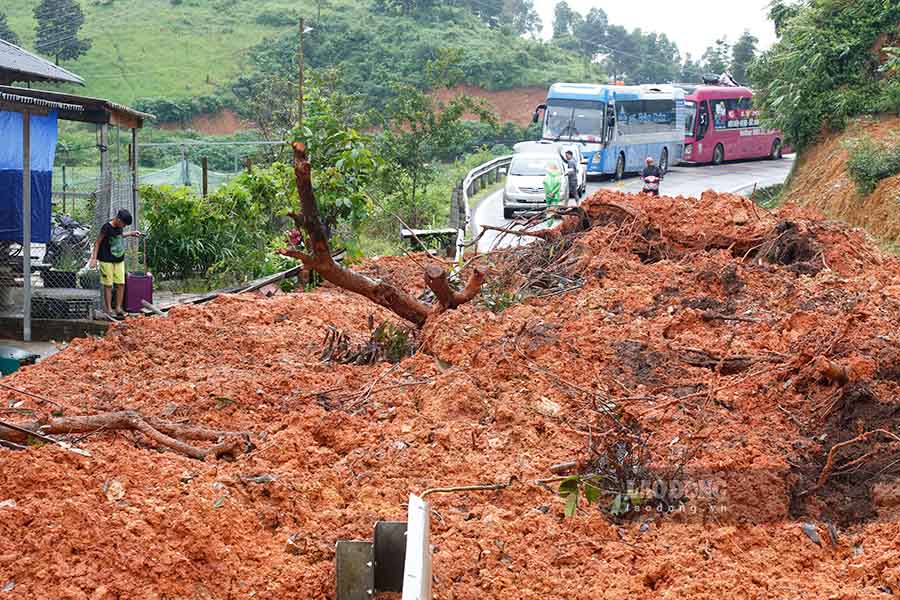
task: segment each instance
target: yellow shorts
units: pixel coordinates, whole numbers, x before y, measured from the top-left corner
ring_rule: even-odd
[[[99,262],[100,276],[100,284],[105,287],[110,287],[114,285],[125,285],[125,266],[124,261],[114,263],[106,262]]]

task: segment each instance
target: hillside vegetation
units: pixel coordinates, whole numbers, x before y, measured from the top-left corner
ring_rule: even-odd
[[[88,85],[79,92],[133,104],[140,99],[183,99],[207,96],[215,99],[195,107],[197,113],[229,101],[228,95],[239,75],[244,75],[243,84],[270,73],[296,78],[297,17],[303,13],[313,29],[307,35],[307,66],[339,69],[345,88],[373,99],[384,98],[389,82],[423,83],[426,62],[450,53],[456,66],[450,77],[491,89],[545,83],[564,77],[579,79],[600,77],[602,71],[581,58],[552,46],[521,37],[510,27],[491,27],[467,8],[431,7],[426,17],[371,11],[366,3],[321,2],[321,17],[316,24],[319,6],[313,1],[265,0],[108,0],[104,2],[81,2],[86,22],[80,34],[93,40],[91,50],[78,59],[62,65],[83,76]],[[5,8],[10,26],[26,48],[34,48],[35,34],[34,8],[40,0],[20,0]]]
[[[861,161],[865,151],[876,151],[876,156],[867,159],[874,160],[884,147],[895,145],[900,137],[900,117],[854,119],[844,133],[825,136],[817,144],[806,149],[798,161],[791,180],[782,197],[783,201],[807,205],[817,208],[830,217],[864,228],[877,237],[889,248],[900,251],[900,173],[889,175],[872,182],[872,190],[860,190],[859,182],[854,180],[852,169],[848,168],[852,156]],[[863,142],[873,144],[872,148],[860,147]]]
[[[757,99],[769,123],[785,132],[788,141],[800,148],[814,141],[823,129],[840,130],[852,116],[889,112],[900,115],[900,72],[895,65],[897,61],[896,46],[900,45],[900,3],[882,0],[809,0],[799,3],[774,0],[771,12],[781,39],[752,65],[751,74],[758,93]]]

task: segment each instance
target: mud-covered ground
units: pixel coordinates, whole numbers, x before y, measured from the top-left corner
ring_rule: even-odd
[[[900,261],[880,252],[861,233],[792,208],[772,215],[735,196],[659,199],[601,191],[584,204],[595,225],[583,234],[530,246],[531,257],[565,271],[565,284],[538,295],[520,255],[486,256],[495,283],[530,294],[508,296],[495,313],[480,300],[432,318],[419,335],[420,351],[396,364],[340,365],[320,361],[325,330],[331,325],[362,343],[371,323],[395,318],[361,297],[332,288],[271,298],[224,296],[206,305],[174,308],[168,318],[135,319],[115,326],[104,339],[86,339],[3,382],[55,399],[70,416],[126,409],[174,422],[251,432],[256,449],[231,461],[200,462],[157,447],[139,434],[102,432],[70,437],[90,458],[50,445],[0,452],[0,587],[3,597],[69,599],[334,598],[334,541],[371,538],[375,520],[404,520],[407,495],[437,486],[512,482],[501,491],[432,495],[435,592],[440,599],[755,598],[877,598],[900,594],[900,504],[898,424],[900,374]],[[691,479],[714,483],[713,496],[692,495],[669,515],[642,509],[614,518],[605,499],[567,519],[554,482],[539,486],[553,464],[575,460],[585,469],[598,449],[610,444],[609,410],[640,434],[651,472],[670,473],[676,466],[691,491]],[[360,267],[420,292],[421,268],[408,259],[394,258]],[[0,418],[21,423],[42,415],[46,407],[20,394],[0,389]],[[878,428],[886,432],[837,448],[825,483],[816,486],[831,447]]]

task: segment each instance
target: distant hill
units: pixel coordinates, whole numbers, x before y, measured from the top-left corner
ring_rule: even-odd
[[[420,83],[424,80],[425,64],[449,49],[456,55],[455,81],[493,90],[542,85],[561,79],[598,79],[601,70],[575,54],[541,42],[529,40],[504,27],[490,27],[467,9],[436,6],[414,16],[390,15],[370,10],[368,4],[329,0],[297,2],[293,0],[81,0],[86,19],[82,34],[92,39],[94,45],[85,56],[62,64],[85,78],[88,86],[75,91],[133,104],[140,99],[186,100],[191,98],[232,96],[263,75],[293,76],[298,14],[304,14],[313,27],[306,50],[308,66],[334,68],[340,72],[346,89],[364,96],[369,106],[377,107],[384,98],[391,80]],[[20,0],[5,8],[11,28],[18,33],[25,47],[32,47],[35,36],[33,10],[40,0]],[[210,112],[201,102],[192,114]],[[314,22],[321,7],[321,21]]]
[[[262,14],[294,15],[300,9],[314,15],[314,4],[287,0],[183,0],[174,5],[172,0],[82,0],[81,5],[85,15],[84,35],[92,39],[93,46],[85,56],[62,64],[86,79],[87,88],[75,88],[79,93],[107,97],[127,104],[141,97],[183,98],[211,94],[246,68],[245,60],[249,49],[266,38],[296,27],[292,18],[282,24],[263,24],[257,21]],[[31,50],[35,37],[33,10],[40,0],[16,0],[3,5],[11,28],[18,34],[23,45]]]

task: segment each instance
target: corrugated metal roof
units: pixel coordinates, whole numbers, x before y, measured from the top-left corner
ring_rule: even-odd
[[[0,101],[4,101],[13,103],[31,105],[50,110],[63,110],[77,112],[84,112],[84,107],[79,105],[66,103],[56,102],[39,98],[29,97],[11,93],[0,91]]]
[[[73,83],[84,85],[82,78],[75,74],[19,47],[4,40],[0,40],[0,83],[39,81]]]
[[[151,120],[155,118],[152,114],[142,112],[108,100],[75,95],[52,91],[5,86],[0,86],[0,95],[8,94],[27,99],[38,100],[64,105],[74,105],[81,111],[101,111],[106,114],[117,115],[138,119],[142,123],[146,120]]]

